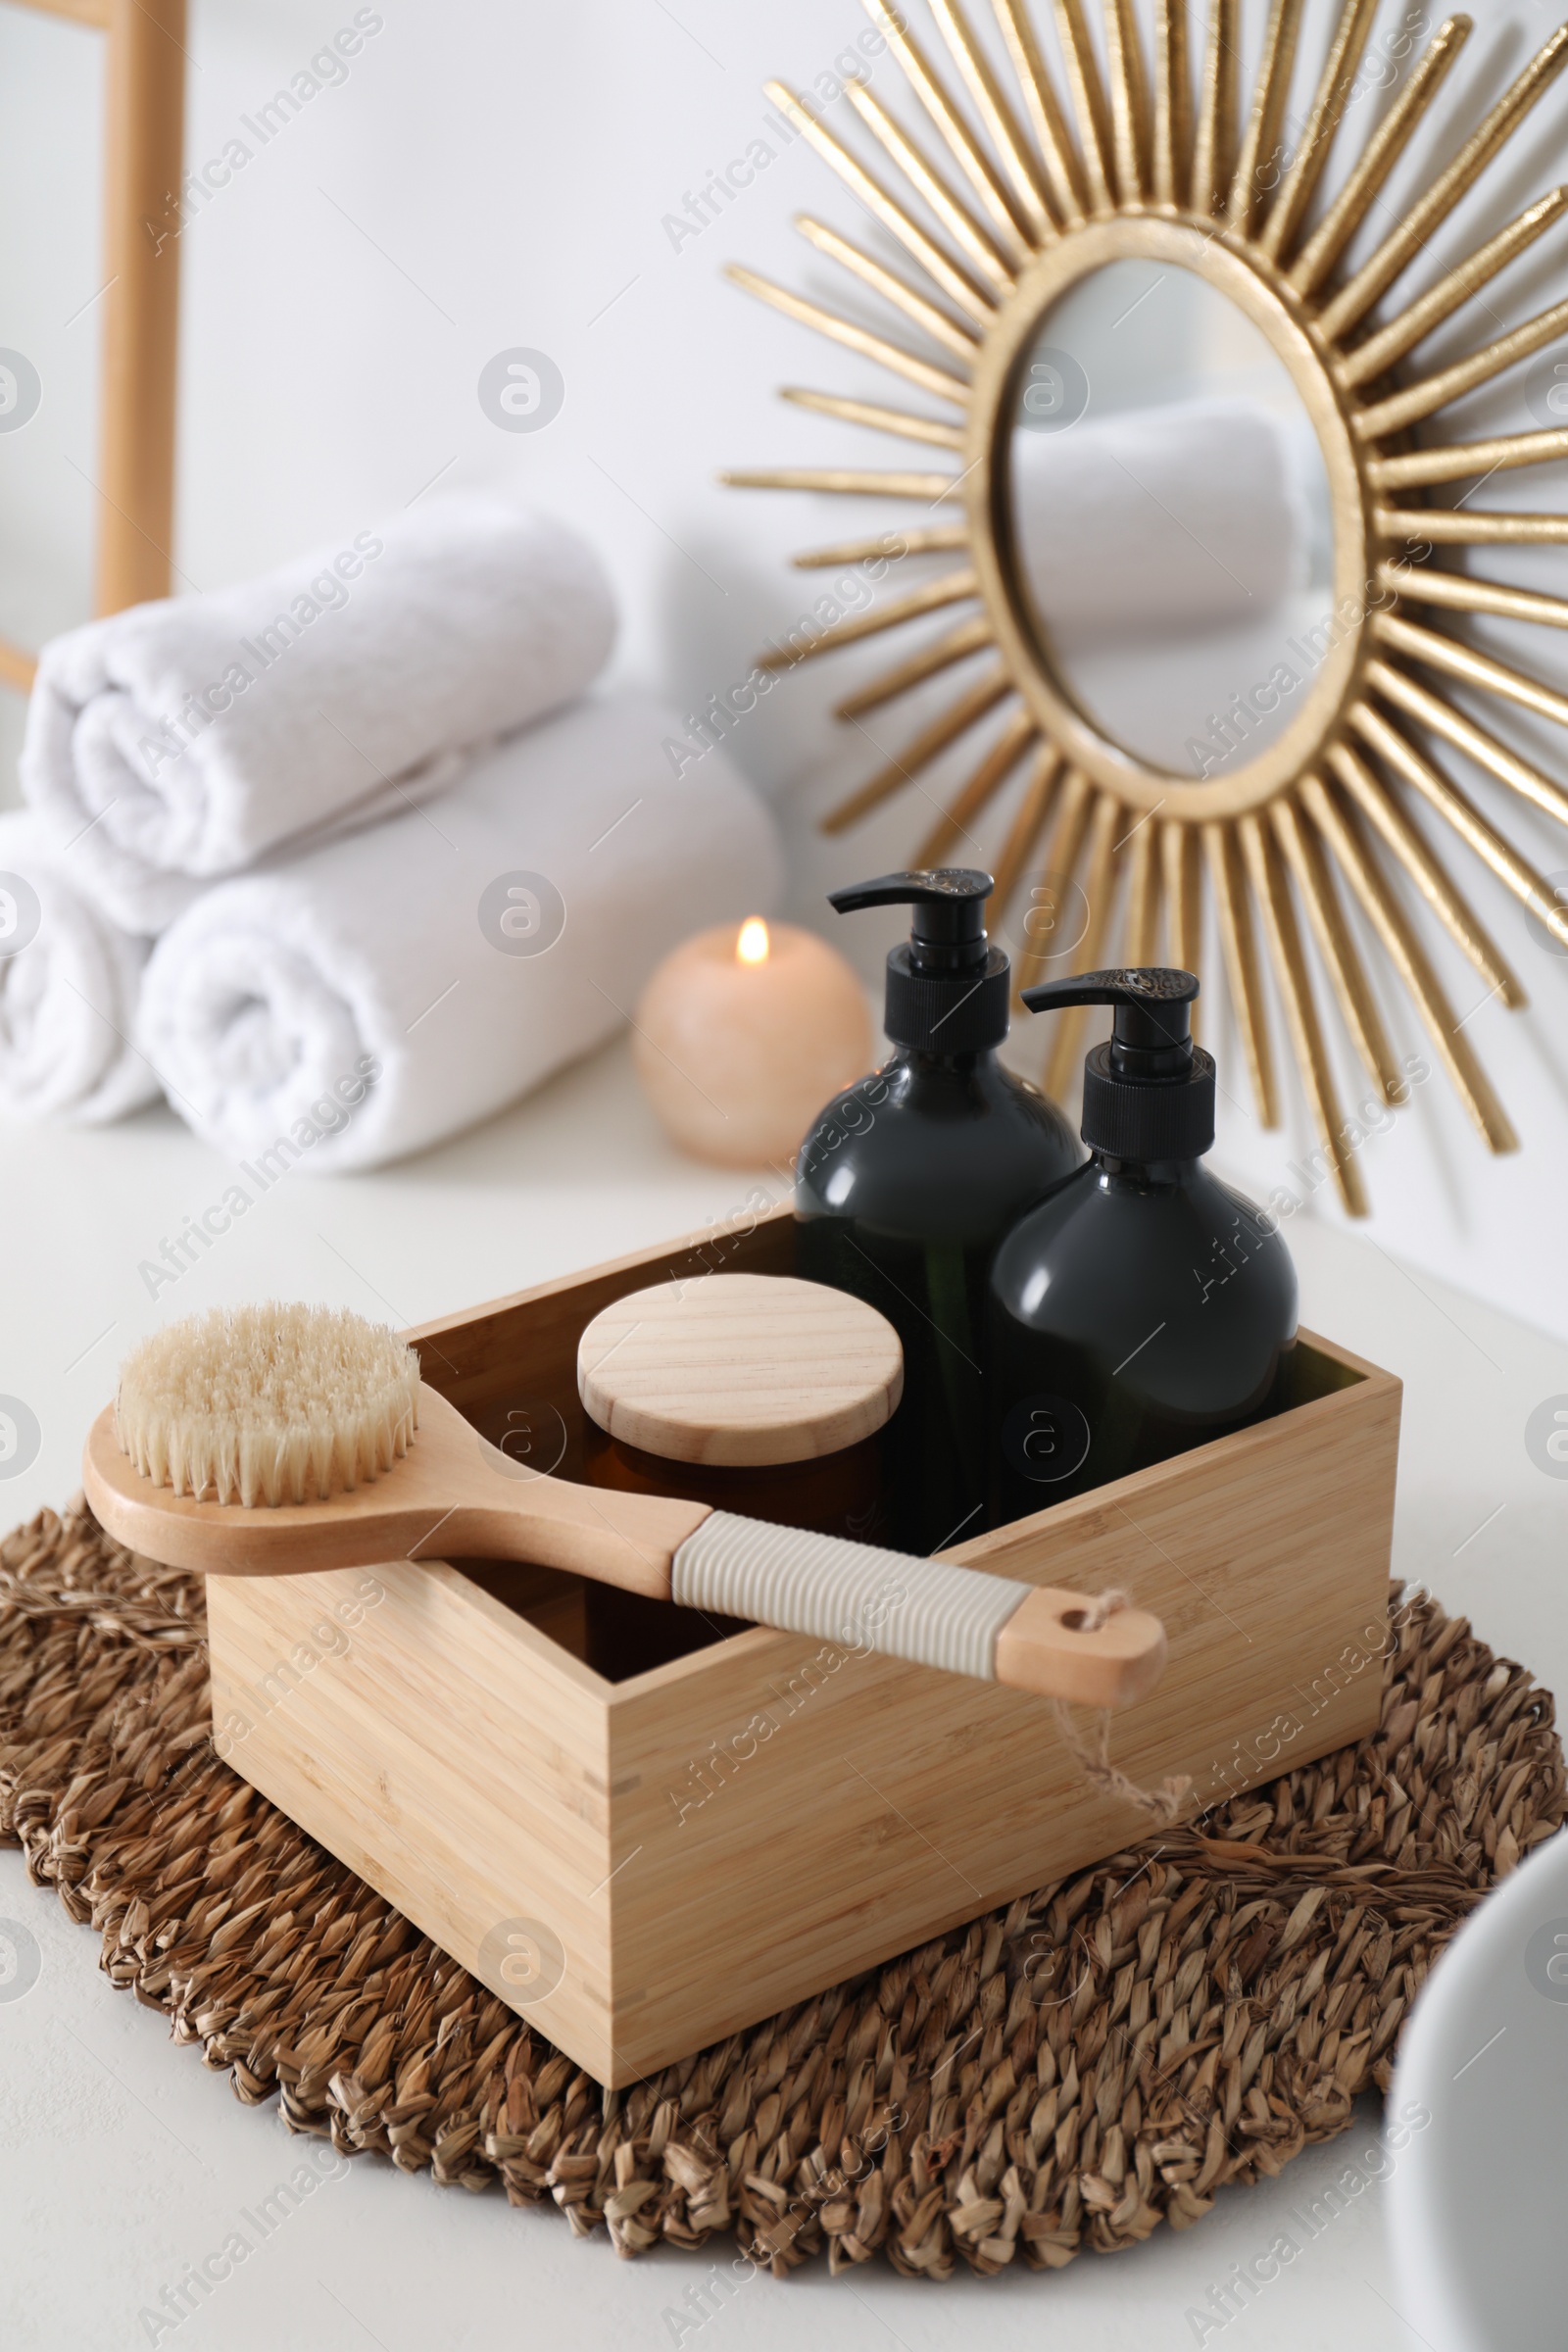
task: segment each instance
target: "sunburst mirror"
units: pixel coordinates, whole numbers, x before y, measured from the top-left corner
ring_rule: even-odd
[[[1411,1091],[1380,1014],[1363,951],[1378,943],[1486,1146],[1505,1152],[1517,1140],[1411,917],[1424,903],[1494,998],[1518,1006],[1525,992],[1430,838],[1433,814],[1566,947],[1568,908],[1446,769],[1455,752],[1523,802],[1568,826],[1568,795],[1465,707],[1485,696],[1568,726],[1568,698],[1466,642],[1469,615],[1568,628],[1568,601],[1470,575],[1465,548],[1568,543],[1568,514],[1485,512],[1466,503],[1484,477],[1568,457],[1568,429],[1459,441],[1430,430],[1450,407],[1568,332],[1568,302],[1450,359],[1423,364],[1420,347],[1466,308],[1495,327],[1484,291],[1568,211],[1568,189],[1554,189],[1398,308],[1390,295],[1568,61],[1568,26],[1553,35],[1448,161],[1396,211],[1383,193],[1470,35],[1470,19],[1448,18],[1422,47],[1412,10],[1369,51],[1379,0],[1345,0],[1299,130],[1288,130],[1302,0],[1272,0],[1251,102],[1240,103],[1238,0],[1213,0],[1199,60],[1185,0],[1154,0],[1152,56],[1146,56],[1132,0],[1107,0],[1100,46],[1078,0],[1053,0],[1060,75],[1048,63],[1023,0],[995,0],[983,38],[955,0],[929,0],[944,65],[878,0],[867,10],[938,141],[914,135],[862,79],[846,84],[868,162],[777,82],[768,95],[914,264],[918,277],[811,217],[799,229],[880,305],[890,332],[867,326],[864,294],[840,312],[736,268],[741,286],[913,388],[895,406],[796,389],[786,399],[947,457],[946,466],[731,470],[731,484],[914,502],[923,514],[899,534],[911,554],[953,553],[955,565],[814,637],[811,657],[904,624],[925,624],[917,648],[838,707],[857,719],[950,672],[954,696],[824,825],[845,831],[971,737],[971,771],[912,851],[913,863],[976,862],[974,824],[1010,794],[995,911],[1030,903],[1018,973],[1160,959],[1200,969],[1206,899],[1260,1120],[1280,1123],[1265,956],[1326,1161],[1352,1215],[1367,1202],[1313,979],[1323,976],[1379,1098],[1396,1106]],[[1072,1013],[1054,1021],[1045,1085],[1065,1091],[1080,1041]],[[871,539],[809,552],[799,563],[852,564],[883,544]],[[1348,119],[1368,125],[1333,187],[1326,167]],[[1067,899],[1081,909],[1065,956]]]

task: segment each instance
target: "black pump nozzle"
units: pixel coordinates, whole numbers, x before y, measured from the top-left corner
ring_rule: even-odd
[[[959,1055],[993,1048],[1007,1034],[1008,959],[986,940],[985,906],[995,886],[991,875],[978,869],[938,868],[894,873],[829,893],[829,902],[839,913],[886,905],[907,905],[914,908],[909,941],[891,951],[888,958],[885,1026],[890,1040],[914,1051]]]
[[[1200,991],[1196,975],[1171,968],[1144,967],[1088,973],[1039,985],[1022,991],[1022,1002],[1033,1012],[1078,1005],[1109,1005],[1115,1010],[1111,1056],[1112,1067],[1121,1075],[1145,1078],[1172,1078],[1187,1075],[1193,1060],[1189,1006]]]
[[[1200,993],[1199,979],[1188,971],[1145,966],[1084,974],[1028,988],[1021,1000],[1033,1013],[1091,1004],[1114,1007],[1113,1037],[1086,1056],[1081,1134],[1089,1147],[1120,1159],[1147,1162],[1198,1157],[1214,1140],[1215,1071],[1211,1057],[1194,1045],[1190,1032],[1190,1005]]]
[[[979,869],[940,868],[893,873],[830,893],[829,902],[839,913],[887,905],[908,905],[914,908],[910,942],[917,969],[951,970],[958,966],[978,967],[986,958],[985,904],[994,889],[993,877]]]

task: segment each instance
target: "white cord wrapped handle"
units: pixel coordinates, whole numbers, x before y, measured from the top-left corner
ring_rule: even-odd
[[[860,1645],[949,1671],[994,1681],[998,1635],[1027,1597],[1031,1588],[982,1572],[949,1566],[876,1547],[714,1510],[673,1555],[671,1598],[684,1605],[734,1616],[854,1646]]]
[[[1167,1651],[1160,1620],[1128,1605],[1120,1592],[1091,1599],[1062,1589],[1032,1587],[1004,1577],[714,1511],[673,1551],[670,1597],[678,1603],[893,1656],[1056,1698],[1114,1708],[1139,1699],[1157,1682]]]

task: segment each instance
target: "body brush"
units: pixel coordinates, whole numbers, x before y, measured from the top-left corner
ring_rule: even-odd
[[[533,1562],[701,1610],[879,1651],[1049,1696],[1102,1706],[1126,1705],[1152,1689],[1165,1660],[1160,1621],[1131,1607],[1107,1611],[1078,1594],[760,1521],[662,1496],[591,1489],[528,1470],[482,1438],[444,1397],[420,1381],[417,1355],[392,1332],[342,1310],[270,1305],[209,1312],[170,1327],[140,1345],[122,1364],[118,1397],[91,1428],[82,1464],[86,1497],[108,1534],[169,1566],[228,1576],[296,1573],[449,1555]]]

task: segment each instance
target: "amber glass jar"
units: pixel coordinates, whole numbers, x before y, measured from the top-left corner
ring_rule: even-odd
[[[792,1277],[711,1275],[632,1294],[596,1316],[578,1344],[578,1386],[587,1418],[585,1477],[594,1486],[708,1502],[712,1508],[870,1543],[888,1541],[878,1436],[902,1393],[902,1349],[892,1324],[860,1299]],[[662,1662],[741,1627],[737,1620],[687,1622],[695,1613],[597,1586],[588,1592],[589,1663],[614,1681]]]

